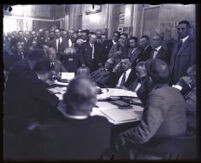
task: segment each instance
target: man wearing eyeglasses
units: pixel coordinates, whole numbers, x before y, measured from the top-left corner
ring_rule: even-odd
[[[190,27],[191,27],[189,22],[185,20],[181,21],[180,21],[178,26],[177,29],[178,36],[178,40],[173,46],[170,63],[171,80],[171,84],[173,84],[177,83],[180,78],[180,77],[184,76],[187,69],[194,64],[195,64],[195,42],[191,36],[190,35]]]

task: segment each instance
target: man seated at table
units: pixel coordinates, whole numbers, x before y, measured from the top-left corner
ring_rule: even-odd
[[[126,89],[128,88],[130,84],[132,84],[135,78],[135,68],[134,70],[131,66],[132,64],[129,58],[128,57],[124,57],[126,58],[121,59],[120,63],[116,65],[114,69],[113,70],[108,83],[106,84],[110,87],[124,88]],[[119,71],[120,70],[122,71]]]
[[[110,144],[110,129],[111,125],[105,117],[95,116],[91,117],[90,114],[96,102],[96,98],[97,90],[95,85],[89,79],[82,77],[77,77],[71,81],[68,87],[66,94],[64,94],[63,102],[66,104],[61,108],[65,117],[64,122],[60,118],[60,122],[56,123],[51,123],[51,127],[48,123],[40,127],[44,138],[45,150],[47,154],[45,159],[52,160],[97,160],[104,152],[108,148]]]
[[[114,59],[112,58],[111,58],[107,59],[107,60],[104,67],[102,67],[95,71],[90,74],[91,79],[97,83],[97,85],[99,85],[101,87],[105,87],[106,82],[108,81],[111,74],[111,72],[113,68],[114,64]]]
[[[187,135],[195,135],[196,133],[196,66],[194,65],[188,68],[186,73],[187,75],[180,78],[179,82],[175,85],[172,86],[178,88],[184,97],[188,106],[188,108],[186,112],[187,114],[187,118],[188,122],[187,123]]]
[[[141,62],[138,63],[135,68],[136,74],[136,78],[132,84],[128,87],[129,90],[137,92],[137,94],[140,99],[145,106],[146,98],[146,97],[151,89],[152,85],[151,84],[150,78],[147,74],[146,62],[141,61]]]
[[[50,60],[50,65],[52,69],[52,71],[51,71],[54,76],[59,76],[59,72],[66,72],[66,70],[62,63],[57,59],[56,49],[52,47],[50,47],[47,52],[48,53],[48,57]]]
[[[186,109],[187,107],[185,101],[180,93],[177,89],[168,86],[169,78],[169,72],[168,65],[163,61],[159,59],[154,59],[151,63],[150,75],[154,83],[154,88],[149,94],[147,100],[147,105],[144,112],[140,123],[137,127],[131,128],[125,131],[120,134],[116,144],[116,150],[122,149],[126,149],[129,143],[130,147],[138,151],[144,152],[158,156],[156,155],[164,154],[166,148],[162,149],[159,144],[164,140],[168,140],[171,138],[176,138],[185,135],[186,129]],[[159,148],[156,146],[159,145]]]
[[[49,118],[52,119],[57,113],[56,107],[58,103],[58,98],[53,94],[47,91],[47,87],[50,86],[45,82],[49,77],[50,68],[50,64],[49,60],[45,59],[38,60],[33,69],[34,73],[30,73],[30,71],[25,72],[20,76],[18,88],[18,92],[15,93],[15,97],[17,102],[10,112],[6,112],[4,116],[4,123],[5,131],[4,136],[5,150],[4,154],[6,159],[16,160],[33,159],[40,156],[41,150],[40,144],[41,144],[37,130],[35,130],[39,125],[43,123],[44,120]]]

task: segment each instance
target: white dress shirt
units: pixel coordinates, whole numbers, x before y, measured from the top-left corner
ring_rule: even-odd
[[[155,49],[153,56],[153,59],[155,59],[157,55],[159,50],[160,50],[162,46],[160,46],[156,48]]]
[[[116,43],[113,39],[112,42],[114,46]]]
[[[59,43],[61,44],[62,40],[62,37],[58,38],[56,40],[56,49],[58,53]]]
[[[126,73],[125,81],[127,81],[128,78],[130,74],[131,70],[131,68],[127,70]],[[118,85],[117,83],[116,87],[119,87],[121,83],[124,73],[123,72],[118,81]]]
[[[187,35],[187,36],[182,39],[181,40],[183,44],[189,37],[189,35]]]
[[[72,47],[72,43],[71,39],[68,39],[68,46],[71,47]]]
[[[90,45],[92,48],[92,59],[94,59],[94,44],[89,43],[91,44]]]

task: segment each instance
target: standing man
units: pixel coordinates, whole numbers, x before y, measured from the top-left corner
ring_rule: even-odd
[[[81,64],[85,64],[90,70],[92,72],[102,65],[100,57],[100,52],[101,48],[100,44],[96,43],[96,35],[94,34],[92,34],[89,39],[89,42],[87,42],[83,43],[80,51],[80,60]]]
[[[133,66],[136,66],[137,64],[140,60],[139,60],[141,56],[142,50],[143,49],[138,46],[138,41],[137,37],[131,37],[129,40],[129,47],[128,56],[130,59]]]
[[[127,57],[128,53],[128,41],[127,43],[128,35],[126,33],[122,33],[120,36],[119,41],[118,39],[118,43],[113,46],[112,47],[108,55],[109,58],[111,58],[111,57],[115,59],[115,65],[117,65],[121,60],[123,58]]]
[[[141,57],[141,61],[145,61],[149,59],[150,58],[150,54],[152,50],[152,48],[150,44],[150,40],[148,36],[146,35],[142,35],[144,36],[141,36],[139,43],[139,45],[143,50]]]
[[[55,48],[57,53],[60,54],[62,52],[64,52],[64,50],[68,45],[67,41],[61,37],[61,34],[59,29],[57,29],[56,28],[55,33],[56,38],[54,40],[50,41],[50,46]]]
[[[103,55],[105,59],[104,58],[105,63],[108,57],[109,59],[108,55],[113,45],[114,47],[115,43],[116,45],[120,36],[120,33],[117,31],[116,30],[113,34],[112,40],[107,40],[103,41],[102,46],[102,55]],[[103,33],[102,36],[103,37],[104,37]]]
[[[162,45],[163,38],[164,37],[158,34],[155,34],[152,39],[152,47],[153,49],[150,54],[150,59],[155,59],[157,58],[162,60],[168,64],[169,66],[169,57],[168,53]]]
[[[184,20],[182,21],[180,21],[178,27],[177,26],[178,39],[173,46],[170,63],[171,79],[171,83],[173,84],[177,83],[180,78],[185,75],[186,70],[195,63],[195,43],[193,39],[190,35],[190,24],[188,21]]]

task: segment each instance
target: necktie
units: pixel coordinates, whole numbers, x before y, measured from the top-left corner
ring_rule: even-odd
[[[126,80],[126,72],[124,72],[123,75],[120,85],[121,86],[123,86]]]

